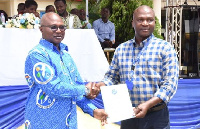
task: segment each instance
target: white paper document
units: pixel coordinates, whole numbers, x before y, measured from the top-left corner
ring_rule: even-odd
[[[132,105],[130,99],[128,89],[126,85],[127,84],[119,84],[121,85],[103,86],[101,88],[101,92],[105,110],[108,115],[108,119],[107,120],[109,123],[114,122],[119,122],[119,121],[131,118],[134,118],[135,116]]]

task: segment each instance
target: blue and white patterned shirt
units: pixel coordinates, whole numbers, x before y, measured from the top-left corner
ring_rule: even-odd
[[[103,39],[109,39],[111,41],[115,41],[115,26],[112,22],[108,20],[107,23],[104,23],[101,18],[96,20],[93,22],[93,29],[94,29],[98,39],[100,42],[104,42],[105,40]]]
[[[93,110],[97,108],[90,102],[90,100],[84,97],[85,93],[85,85],[81,78],[81,77],[73,60],[67,51],[67,46],[61,43],[60,44],[60,52],[58,52],[57,48],[51,43],[45,40],[46,39],[41,39],[39,44],[30,51],[26,59],[25,66],[25,77],[27,81],[30,88],[30,93],[27,99],[26,107],[25,112],[25,124],[26,128],[30,127],[34,129],[77,129],[77,123],[76,104],[83,109],[83,111],[88,113],[93,117]]]
[[[116,50],[113,57],[111,64],[107,72],[103,81],[106,85],[111,85],[120,83],[124,84],[128,80],[133,84],[129,91],[133,107],[135,107],[144,102],[150,99],[155,96],[161,99],[166,103],[168,103],[175,93],[177,89],[179,72],[177,55],[172,45],[164,40],[155,37],[152,35],[137,46],[135,38],[126,42],[121,44]]]

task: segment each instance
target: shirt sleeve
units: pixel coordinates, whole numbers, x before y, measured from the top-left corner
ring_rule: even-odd
[[[79,100],[78,99],[77,104],[83,111],[84,112],[90,114],[93,118],[94,116],[93,111],[98,108],[93,104],[92,104],[91,100],[86,98],[87,97],[81,97],[83,98]]]
[[[25,76],[28,81],[29,87],[36,88],[36,86],[41,89],[50,96],[55,97],[53,98],[60,97],[69,97],[69,98],[73,97],[77,97],[85,95],[85,85],[72,84],[61,81],[60,77],[55,74],[56,71],[52,65],[50,61],[50,59],[46,54],[39,51],[39,50],[31,53],[28,56],[25,63]]]
[[[112,22],[111,32],[110,35],[110,39],[111,41],[115,41],[115,26]]]
[[[162,57],[163,61],[163,72],[162,77],[160,89],[153,95],[161,99],[166,103],[168,103],[172,97],[173,97],[176,92],[178,84],[178,74],[179,76],[178,59],[176,53],[174,49],[171,45],[167,46],[163,46],[165,47],[163,53],[164,56]]]
[[[74,17],[73,22],[74,20],[73,27],[75,29],[80,29],[82,26],[81,22],[78,16],[76,15],[74,15]]]
[[[99,22],[97,20],[93,22],[93,29],[94,29],[98,39],[100,42],[104,42],[105,40],[100,37],[98,33],[99,33],[98,26]]]
[[[104,77],[103,81],[106,85],[110,85],[119,84],[120,82],[119,67],[118,60],[118,56],[119,48],[117,48],[114,53],[112,61],[109,67],[109,69],[106,73]]]
[[[92,25],[88,22],[87,27],[88,29],[92,29]]]

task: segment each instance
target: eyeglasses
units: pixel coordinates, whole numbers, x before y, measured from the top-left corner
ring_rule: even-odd
[[[54,25],[41,25],[41,27],[48,27],[53,31],[57,31],[59,27],[60,32],[61,31],[65,31],[66,30],[66,26],[62,25],[58,26]]]

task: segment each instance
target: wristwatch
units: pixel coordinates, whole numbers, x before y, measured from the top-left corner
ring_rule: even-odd
[[[90,94],[90,90],[86,85],[85,87],[85,94],[86,92],[85,96],[88,96]]]

